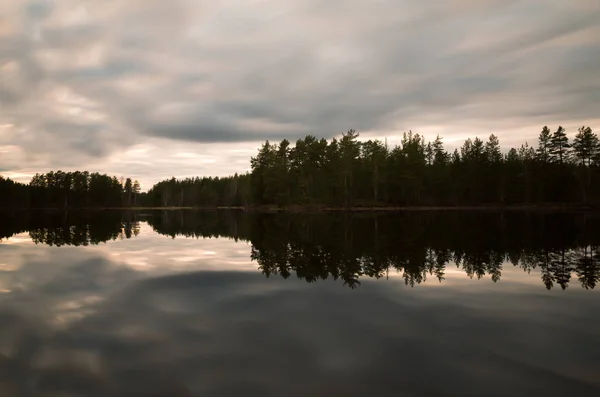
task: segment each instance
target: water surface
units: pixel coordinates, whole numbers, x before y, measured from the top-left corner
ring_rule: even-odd
[[[167,212],[28,213],[0,214],[0,395],[84,396],[334,396],[338,395],[409,396],[467,395],[504,396],[594,396],[600,394],[600,301],[596,285],[600,279],[600,216],[582,213],[470,213],[448,212],[369,215],[293,215],[171,211]]]

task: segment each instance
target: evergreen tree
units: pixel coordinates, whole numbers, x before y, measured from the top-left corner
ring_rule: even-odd
[[[551,141],[552,135],[548,127],[544,126],[538,137],[538,147],[536,151],[537,159],[543,163],[549,162],[550,157]]]
[[[347,207],[352,202],[353,192],[355,160],[359,158],[360,154],[360,144],[357,140],[360,134],[353,129],[350,129],[347,133],[343,133],[342,138],[339,143],[339,150],[341,162],[340,162],[343,181],[344,203]]]
[[[123,186],[124,198],[123,202],[125,206],[129,206],[132,204],[133,196],[133,184],[131,179],[127,178]]]
[[[570,148],[569,140],[563,127],[559,126],[557,130],[553,134],[550,140],[549,152],[551,161],[557,162],[561,164],[568,161],[569,157],[568,149]]]
[[[139,181],[135,180],[133,183],[132,191],[133,195],[133,200],[132,204],[135,205],[137,205],[137,197],[140,195],[141,191],[141,187]]]
[[[374,141],[370,140],[362,144],[362,156],[366,171],[365,178],[371,182],[365,184],[370,186],[373,192],[372,199],[376,202],[379,200],[381,187],[385,180],[384,172],[388,154],[387,149],[382,142],[376,140]]]
[[[502,161],[502,157],[499,140],[494,134],[491,134],[488,140],[485,145],[485,155],[487,160],[492,163],[498,163]]]
[[[599,141],[597,135],[593,133],[591,128],[583,126],[579,128],[578,132],[575,137],[572,144],[573,154],[582,165],[591,165],[592,159],[596,157],[599,147]]]
[[[433,148],[430,141],[429,141],[425,147],[425,156],[427,163],[428,166],[431,166],[433,164],[434,154]]]
[[[444,149],[442,139],[438,134],[432,145],[434,157],[433,163],[434,165],[443,166],[447,165],[448,161],[449,161],[449,157],[448,153]]]
[[[261,147],[256,157],[251,157],[251,165],[252,171],[251,175],[252,183],[252,193],[254,202],[258,204],[263,204],[270,203],[271,186],[270,185],[270,169],[275,157],[275,147],[267,140]]]

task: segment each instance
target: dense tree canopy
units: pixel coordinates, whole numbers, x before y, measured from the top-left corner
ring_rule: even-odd
[[[247,206],[250,202],[249,193],[249,175],[236,175],[232,177],[218,178],[207,177],[201,178],[190,178],[182,180],[178,180],[174,178],[160,182],[153,186],[143,198],[140,204],[156,207],[169,207],[176,206],[193,207],[197,206],[210,207],[225,206],[229,207],[234,206]]]
[[[0,205],[7,207],[59,208],[123,207],[135,204],[136,198],[140,193],[140,187],[139,182],[123,181],[119,181],[116,177],[103,174],[77,171],[73,172],[65,172],[60,171],[51,171],[45,174],[36,174],[28,185],[17,183],[9,179],[0,178]]]
[[[525,143],[520,147],[502,151],[498,137],[493,134],[486,139],[470,138],[452,152],[447,152],[440,136],[428,143],[419,133],[404,133],[400,144],[392,147],[379,140],[360,141],[358,132],[351,130],[332,140],[320,139],[310,135],[296,141],[294,145],[285,139],[279,143],[265,142],[251,160],[251,173],[227,177],[199,177],[180,180],[173,178],[159,182],[146,193],[141,193],[139,182],[96,173],[54,171],[34,176],[28,186],[0,178],[0,205],[12,207],[117,207],[140,206],[213,207],[318,205],[343,207],[372,206],[538,205],[543,204],[570,205],[600,205],[600,141],[590,127],[582,126],[571,141],[563,127],[559,125],[554,132],[545,125],[539,134],[537,148]]]
[[[5,207],[25,207],[29,206],[29,187],[26,185],[12,181],[11,179],[7,179],[0,176],[0,206]]]
[[[358,141],[358,134],[353,130],[330,142],[310,136],[300,139],[291,149],[286,139],[277,145],[266,141],[252,160],[251,186],[253,203],[285,206],[289,204],[321,204],[338,206],[389,205],[396,206],[419,205],[578,204],[600,204],[600,147],[597,136],[590,127],[581,127],[571,144],[563,126],[559,126],[554,133],[546,126],[540,132],[537,149],[526,144],[502,153],[498,137],[492,134],[484,141],[478,137],[467,139],[461,147],[452,153],[445,151],[441,136],[427,144],[421,135],[410,132],[404,134],[400,145],[390,148],[386,143],[376,140]]]

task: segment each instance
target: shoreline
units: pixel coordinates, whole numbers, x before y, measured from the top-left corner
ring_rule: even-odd
[[[482,211],[507,212],[511,211],[530,212],[548,211],[553,212],[570,212],[574,211],[591,212],[600,211],[600,207],[577,205],[480,205],[458,206],[356,206],[348,207],[305,205],[296,205],[287,207],[269,206],[228,206],[206,207],[192,207],[188,206],[178,207],[171,206],[167,207],[102,207],[78,208],[72,207],[63,208],[49,207],[27,208],[0,208],[0,212],[45,211],[58,212],[75,211],[179,211],[183,210],[190,211],[237,211],[267,213],[315,213],[338,212],[416,212],[439,211]]]

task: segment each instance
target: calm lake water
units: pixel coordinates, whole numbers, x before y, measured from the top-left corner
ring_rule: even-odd
[[[431,212],[339,215],[293,215],[171,211],[167,212],[24,213],[0,215],[0,396],[493,396],[600,396],[600,215],[580,213],[545,214],[541,213]]]

